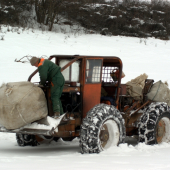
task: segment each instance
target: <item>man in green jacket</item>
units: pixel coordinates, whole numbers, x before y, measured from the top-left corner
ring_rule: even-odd
[[[57,65],[51,61],[43,58],[32,57],[30,61],[31,65],[37,67],[38,67],[38,69],[40,77],[40,84],[44,86],[46,82],[46,81],[51,82],[51,95],[53,110],[54,114],[54,118],[56,118],[63,114],[63,110],[60,98],[62,93],[65,82],[64,78],[61,72],[61,68]]]

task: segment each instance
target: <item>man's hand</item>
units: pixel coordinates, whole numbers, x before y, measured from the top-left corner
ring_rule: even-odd
[[[43,88],[44,86],[40,84],[37,86]]]

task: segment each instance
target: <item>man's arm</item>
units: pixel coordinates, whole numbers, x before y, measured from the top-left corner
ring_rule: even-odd
[[[45,67],[41,66],[37,69],[39,70],[40,82],[41,85],[45,85],[47,78],[48,69]]]

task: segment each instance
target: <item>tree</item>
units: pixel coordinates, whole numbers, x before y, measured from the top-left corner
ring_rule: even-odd
[[[53,26],[56,15],[60,13],[62,10],[62,9],[64,2],[63,0],[35,0],[34,2],[37,19],[37,22],[40,23],[44,24],[49,26],[49,31],[51,31]]]
[[[11,25],[15,24],[19,25],[20,23],[20,19],[21,13],[27,10],[30,10],[31,6],[30,5],[32,2],[32,0],[14,0],[16,1],[12,0],[0,0],[1,7],[0,8],[0,23],[7,24],[13,24]]]

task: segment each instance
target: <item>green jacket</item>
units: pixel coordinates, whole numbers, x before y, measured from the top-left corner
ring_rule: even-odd
[[[54,76],[55,75],[62,70],[61,69],[57,64],[56,66],[56,64],[49,60],[47,60],[45,59],[42,65],[38,66],[39,76],[40,74],[40,84],[45,85],[46,81],[51,81]]]

